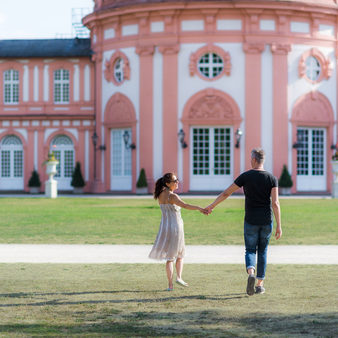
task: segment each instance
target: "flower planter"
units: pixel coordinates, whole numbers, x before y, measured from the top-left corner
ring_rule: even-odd
[[[29,193],[32,194],[38,194],[40,191],[40,187],[29,187]]]
[[[279,187],[280,195],[282,195],[286,196],[291,195],[291,188],[281,187]]]
[[[145,187],[139,188],[137,186],[136,190],[136,194],[139,195],[144,195],[148,193],[148,187]]]
[[[83,194],[83,188],[81,187],[74,187],[73,190],[73,194]]]

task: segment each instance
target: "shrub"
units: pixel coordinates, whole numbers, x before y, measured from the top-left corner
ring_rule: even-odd
[[[136,186],[138,188],[142,188],[147,187],[147,182],[146,177],[145,170],[143,167],[140,172],[140,173]]]
[[[283,168],[281,175],[278,182],[279,186],[279,187],[286,188],[291,188],[293,184],[293,182],[289,173],[286,165],[284,165]]]
[[[72,176],[71,186],[75,187],[76,188],[81,188],[85,186],[85,182],[82,175],[81,170],[80,162],[77,162],[74,170]]]
[[[28,184],[29,187],[40,187],[41,185],[41,183],[38,172],[35,170],[33,170],[30,178]]]

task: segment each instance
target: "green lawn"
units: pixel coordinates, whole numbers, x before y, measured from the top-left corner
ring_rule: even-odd
[[[37,336],[56,336],[100,337],[104,336],[123,337],[223,337],[227,336],[248,337],[290,337],[311,336],[332,337],[337,335],[338,320],[337,315],[337,281],[338,275],[336,266],[269,265],[265,284],[267,292],[262,295],[247,296],[245,292],[246,284],[246,274],[242,265],[185,265],[183,278],[190,283],[190,288],[181,288],[177,286],[173,292],[164,291],[167,285],[163,265],[156,264],[140,265],[117,264],[103,265],[13,264],[0,264],[0,336],[6,337]]]
[[[0,198],[0,243],[54,243],[73,244],[77,243],[104,244],[152,244],[157,233],[161,216],[157,202],[152,199],[121,199],[69,198],[62,197],[55,200],[40,198]],[[284,236],[281,241],[271,241],[272,244],[337,244],[337,221],[338,199],[282,199],[281,204]],[[230,199],[221,204],[209,217],[195,211],[182,210],[187,244],[243,244],[243,235],[244,199]],[[211,199],[199,199],[185,198],[187,202],[205,206],[211,203]]]

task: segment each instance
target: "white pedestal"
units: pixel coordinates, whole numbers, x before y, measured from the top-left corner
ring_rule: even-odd
[[[54,180],[49,180],[45,182],[45,196],[48,198],[57,198],[57,181],[53,179]]]
[[[49,177],[49,180],[45,182],[45,196],[48,198],[57,198],[57,181],[53,179],[53,177],[57,172],[56,167],[59,162],[57,161],[48,161],[46,165],[46,172]]]

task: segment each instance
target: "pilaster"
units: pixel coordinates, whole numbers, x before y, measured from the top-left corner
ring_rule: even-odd
[[[147,46],[139,46],[136,48],[136,52],[139,56],[140,62],[139,61],[140,67],[139,72],[140,76],[139,91],[140,98],[139,99],[140,104],[139,127],[139,147],[140,168],[145,168],[149,189],[152,192],[154,183],[153,178],[153,134],[152,130],[154,126],[153,117],[153,54],[155,49],[153,45]]]
[[[288,66],[287,55],[291,50],[291,46],[287,44],[277,44],[273,43],[271,46],[271,52],[273,56],[273,65],[272,69],[273,73],[273,172],[275,176],[279,177],[281,173],[284,164],[288,165],[288,108],[287,104],[288,100],[287,94],[288,82]]]
[[[92,56],[92,60],[95,64],[95,97],[97,98],[95,101],[95,118],[96,128],[95,130],[98,136],[97,149],[100,144],[103,144],[102,125],[103,110],[102,105],[102,76],[102,51],[96,51],[94,55]],[[93,159],[96,164],[95,176],[93,182],[92,188],[92,192],[97,193],[104,192],[104,177],[102,177],[102,169],[104,166],[104,160],[102,160],[101,151],[97,150],[95,151],[93,146],[93,152],[89,152],[96,155]]]
[[[247,42],[243,44],[243,49],[246,54],[245,61],[245,168],[250,169],[250,156],[252,148],[261,147],[261,53],[264,51],[265,47],[264,43],[249,43]]]
[[[159,51],[163,54],[163,125],[163,155],[163,173],[168,172],[177,172],[178,166],[178,147],[177,143],[178,123],[178,94],[177,90],[178,74],[178,60],[179,44],[172,44],[170,45],[163,45],[159,47]]]

